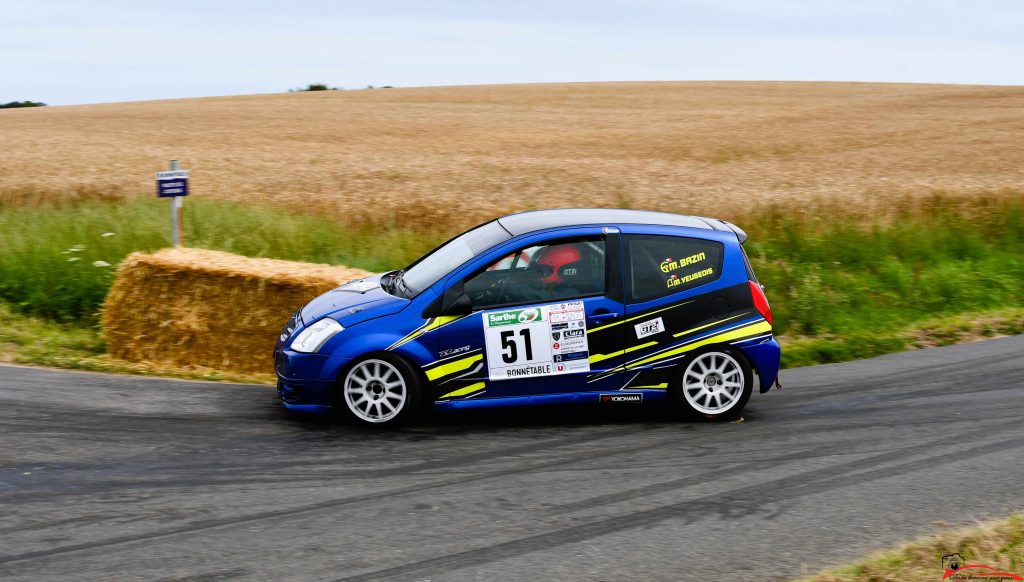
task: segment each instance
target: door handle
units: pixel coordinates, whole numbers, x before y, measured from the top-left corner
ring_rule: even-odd
[[[591,315],[588,319],[593,322],[597,323],[610,320],[618,317],[619,313],[609,312],[604,313],[598,313]]]

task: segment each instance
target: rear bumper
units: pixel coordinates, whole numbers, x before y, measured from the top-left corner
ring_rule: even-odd
[[[773,336],[766,341],[752,345],[740,346],[745,355],[749,358],[759,378],[760,392],[765,393],[772,389],[779,373],[781,354],[780,346]]]

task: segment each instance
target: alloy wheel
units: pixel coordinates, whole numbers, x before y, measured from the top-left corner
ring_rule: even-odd
[[[345,401],[350,411],[361,420],[371,423],[383,423],[397,416],[402,410],[408,399],[408,389],[404,378],[401,373],[392,363],[379,359],[370,359],[357,363],[346,375],[343,389]]]
[[[741,366],[731,355],[721,352],[708,352],[698,356],[690,362],[683,374],[683,394],[687,402],[697,411],[709,415],[719,415],[731,409],[743,396],[745,378]]]

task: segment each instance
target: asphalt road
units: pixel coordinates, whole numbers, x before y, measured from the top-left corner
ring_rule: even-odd
[[[284,414],[267,387],[189,382],[1,366],[0,381],[0,578],[15,580],[68,579],[213,580],[231,579],[404,580],[764,580],[794,577],[936,529],[935,520],[962,526],[1024,508],[1024,425],[1024,336],[783,372],[784,390],[752,397],[742,424],[681,423],[656,412],[630,409],[444,415],[397,433],[383,434]]]

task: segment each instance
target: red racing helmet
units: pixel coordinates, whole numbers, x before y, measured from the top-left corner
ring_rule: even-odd
[[[582,259],[582,253],[574,244],[562,244],[548,247],[540,251],[534,262],[551,270],[541,280],[546,285],[565,283],[564,276],[575,276],[578,269],[571,267]]]

